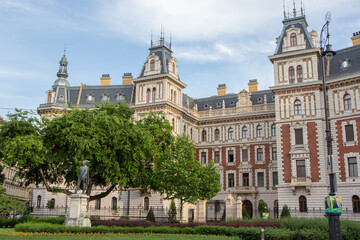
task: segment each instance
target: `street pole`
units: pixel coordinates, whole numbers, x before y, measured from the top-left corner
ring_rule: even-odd
[[[328,109],[327,96],[326,85],[325,78],[326,80],[325,61],[326,57],[326,63],[329,64],[331,59],[337,52],[332,51],[331,45],[329,42],[330,33],[329,35],[329,24],[331,19],[331,15],[328,11],[325,18],[326,22],[323,27],[321,31],[320,38],[320,44],[322,67],[322,75],[323,93],[324,105],[325,123],[325,127],[327,150],[327,162],[329,178],[330,188],[329,196],[336,196],[335,189],[335,175],[333,171],[333,161],[331,149],[331,144],[332,140],[330,135],[328,113]],[[329,225],[329,240],[341,240],[340,215],[342,213],[327,213],[328,217]],[[324,39],[323,36],[324,32],[325,34]]]

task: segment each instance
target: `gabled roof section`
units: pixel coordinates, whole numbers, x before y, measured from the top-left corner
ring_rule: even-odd
[[[289,37],[291,36],[287,36],[287,31],[291,28],[296,28],[300,29],[300,34],[304,34],[305,42],[305,49],[310,49],[315,48],[315,47],[311,39],[311,37],[307,29],[308,26],[305,15],[301,14],[301,15],[297,17],[292,17],[286,18],[282,21],[284,25],[282,31],[277,41],[277,46],[274,55],[283,54],[281,53],[285,52],[283,48],[284,44],[284,39],[285,37]]]

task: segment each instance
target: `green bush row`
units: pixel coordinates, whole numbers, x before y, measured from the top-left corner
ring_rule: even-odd
[[[181,234],[210,235],[235,236],[239,236],[244,240],[259,240],[261,234],[259,228],[246,228],[242,227],[238,228],[219,226],[209,226],[205,225],[193,227],[187,227],[183,228],[163,226],[159,227],[115,227],[100,226],[90,227],[67,227],[58,224],[40,223],[23,223],[15,226],[15,230],[19,232],[38,232],[57,233],[61,232],[80,233],[158,233]],[[268,240],[287,240],[295,239],[296,232],[288,229],[270,228],[265,228],[265,238]],[[317,229],[307,229],[302,231],[304,239],[318,240],[327,239],[327,232]]]
[[[63,224],[65,220],[65,216],[59,217],[38,218],[35,218],[29,215],[25,215],[18,219],[10,219],[0,218],[0,228],[13,228],[16,224],[20,223],[29,222],[40,222],[58,224]]]

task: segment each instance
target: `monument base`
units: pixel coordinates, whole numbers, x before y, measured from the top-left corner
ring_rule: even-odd
[[[87,213],[87,205],[89,197],[85,194],[72,194],[70,197],[70,209],[66,214],[66,219],[64,223],[65,226],[74,226],[87,227],[91,227],[91,224],[89,216]]]

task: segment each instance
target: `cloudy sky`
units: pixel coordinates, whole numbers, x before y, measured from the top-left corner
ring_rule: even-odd
[[[251,79],[258,79],[260,89],[266,89],[273,84],[273,69],[268,57],[275,51],[275,39],[281,33],[283,16],[283,0],[162,0],[0,0],[0,115],[4,116],[15,107],[34,110],[45,101],[45,92],[50,89],[56,78],[58,63],[62,56],[65,44],[68,61],[69,82],[73,87],[81,84],[100,85],[100,75],[108,72],[112,78],[112,84],[120,84],[123,73],[130,72],[137,77],[148,54],[151,32],[155,41],[159,37],[161,25],[165,28],[165,35],[167,42],[172,34],[173,55],[178,59],[180,79],[189,86],[183,92],[191,96],[199,98],[216,95],[217,84],[226,83],[229,93],[235,93],[247,88],[247,82]],[[326,12],[331,12],[332,18],[330,25],[331,40],[334,50],[350,47],[352,34],[360,30],[360,3],[356,0],[303,0],[309,31],[314,29],[320,34]],[[286,11],[292,11],[293,0],[285,0]],[[300,10],[300,0],[295,0],[297,9]]]

